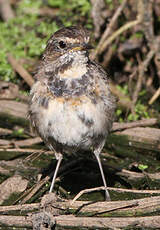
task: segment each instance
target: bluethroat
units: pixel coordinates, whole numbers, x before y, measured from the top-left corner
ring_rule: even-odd
[[[72,26],[63,28],[54,33],[48,41],[42,59],[41,63],[35,76],[36,81],[33,86],[30,93],[31,97],[29,107],[29,114],[32,125],[37,131],[39,135],[44,141],[48,148],[55,151],[57,163],[50,189],[50,192],[52,192],[59,167],[64,154],[70,154],[77,153],[81,150],[92,150],[98,162],[103,182],[105,187],[106,199],[110,199],[108,190],[100,158],[100,154],[105,143],[108,134],[112,126],[116,104],[114,96],[111,94],[109,86],[108,77],[100,65],[95,62],[90,60],[88,50],[92,47],[90,46],[88,32],[81,27]]]

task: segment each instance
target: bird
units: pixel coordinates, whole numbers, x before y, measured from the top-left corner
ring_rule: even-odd
[[[60,165],[64,155],[78,154],[81,151],[89,151],[93,152],[97,160],[105,189],[105,196],[106,200],[110,200],[110,197],[100,158],[100,154],[104,146],[105,142],[113,123],[114,119],[116,104],[115,98],[112,94],[109,85],[109,77],[101,66],[89,57],[89,51],[92,47],[90,43],[90,39],[89,32],[81,26],[71,26],[69,27],[63,27],[57,31],[49,38],[37,71],[34,77],[36,81],[33,85],[30,91],[30,99],[28,112],[31,123],[39,135],[50,150],[54,151],[57,162],[49,192],[52,192]]]

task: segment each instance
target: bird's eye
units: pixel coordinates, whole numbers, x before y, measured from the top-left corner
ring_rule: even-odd
[[[66,43],[62,41],[59,42],[59,47],[63,49],[64,48],[66,47]]]

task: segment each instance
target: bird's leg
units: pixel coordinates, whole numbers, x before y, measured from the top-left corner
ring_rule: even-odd
[[[104,185],[105,189],[106,187],[105,192],[105,196],[106,200],[110,200],[110,196],[108,190],[107,191],[107,186],[104,174],[101,162],[100,157],[100,153],[99,149],[97,150],[95,150],[94,153],[98,162],[98,163],[100,170],[102,178]]]
[[[60,153],[56,153],[56,159],[58,160],[54,174],[50,188],[49,193],[51,193],[53,189],[56,177],[60,166],[61,162],[63,158],[62,154]]]

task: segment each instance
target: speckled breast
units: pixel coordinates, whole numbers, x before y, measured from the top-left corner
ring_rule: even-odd
[[[62,144],[64,148],[70,147],[76,149],[88,149],[92,147],[107,135],[108,126],[107,122],[103,108],[103,103],[94,104],[91,99],[86,96],[82,96],[70,99],[66,99],[61,97],[49,100],[47,108],[40,106],[39,111],[34,119],[36,122],[36,127],[38,131],[42,138],[51,144],[53,144],[53,149],[57,143]]]

